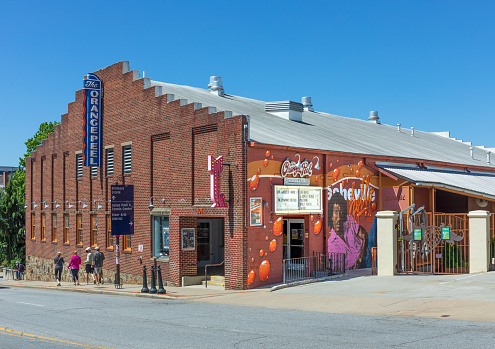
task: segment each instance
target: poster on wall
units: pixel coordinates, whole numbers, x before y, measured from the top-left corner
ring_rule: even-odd
[[[182,250],[194,250],[195,248],[195,229],[193,228],[183,228],[182,227],[181,232]]]
[[[262,198],[260,197],[253,197],[255,198],[250,198],[250,226],[261,226],[262,224]]]

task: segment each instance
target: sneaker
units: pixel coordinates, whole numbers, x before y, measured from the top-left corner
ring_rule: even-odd
[[[76,286],[76,283],[72,284],[75,286]]]
[[[77,283],[78,287],[80,285],[78,281]]]
[[[87,285],[90,283],[86,282],[86,286]]]
[[[61,286],[60,281],[59,283],[58,281],[57,286]]]
[[[96,284],[96,280],[95,281],[94,279],[93,284]]]
[[[102,278],[101,282],[102,286],[104,284],[104,280]]]

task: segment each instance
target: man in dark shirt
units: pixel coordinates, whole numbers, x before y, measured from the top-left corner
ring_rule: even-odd
[[[54,258],[55,270],[55,275],[57,282],[57,286],[61,286],[60,280],[61,282],[61,276],[63,268],[64,260],[62,256],[61,257],[61,252],[57,252],[57,256]]]
[[[103,262],[105,258],[103,253],[101,252],[100,251],[100,247],[98,246],[97,245],[95,249],[96,251],[93,256],[93,260],[94,274],[98,285],[99,283],[104,284],[102,266],[103,268]]]

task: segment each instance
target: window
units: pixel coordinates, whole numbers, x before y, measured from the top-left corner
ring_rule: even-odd
[[[123,173],[126,174],[130,174],[131,172],[131,145],[128,145],[123,147]]]
[[[45,213],[42,213],[41,218],[41,240],[46,240],[46,234],[45,236],[46,230],[46,217]]]
[[[169,257],[169,216],[152,216],[153,222],[153,257]]]
[[[106,247],[109,248],[113,248],[113,235],[111,235],[111,216],[112,215],[108,214],[106,216]]]
[[[113,163],[114,155],[114,149],[112,148],[106,150],[106,176],[111,176],[113,175],[114,167],[114,161]]]
[[[56,242],[57,240],[57,214],[55,213],[53,214],[52,215],[52,242]]]
[[[77,179],[81,179],[83,176],[83,155],[81,154],[76,154],[76,177]]]
[[[31,239],[35,239],[35,213],[32,213],[31,216]]]
[[[122,245],[125,251],[126,250],[131,250],[131,235],[123,235],[123,241]]]
[[[90,245],[92,246],[96,246],[97,244],[97,215],[93,214],[90,218],[91,218],[91,222],[90,241]]]
[[[81,243],[82,245],[82,216],[81,214],[77,214],[76,217],[76,244],[80,245]]]
[[[64,214],[64,243],[69,243],[69,214]]]
[[[91,177],[93,178],[97,177],[98,169],[98,167],[94,166],[92,167],[91,168]]]

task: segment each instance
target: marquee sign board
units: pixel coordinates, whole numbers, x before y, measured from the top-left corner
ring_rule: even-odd
[[[315,186],[284,186],[276,185],[274,188],[275,210],[275,214],[294,214],[317,213],[323,213],[322,204],[322,188]]]

